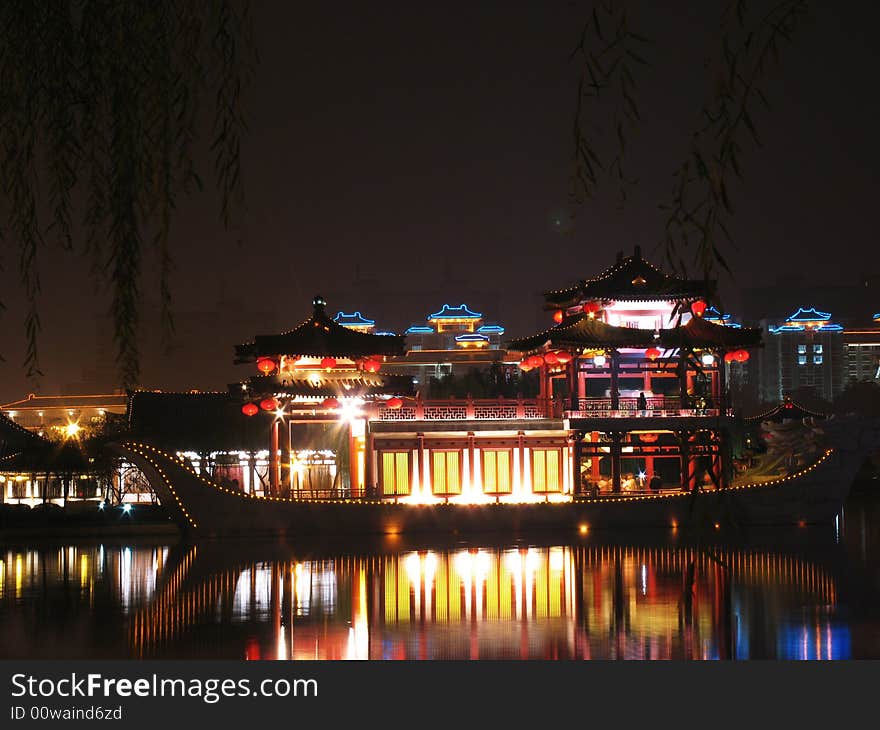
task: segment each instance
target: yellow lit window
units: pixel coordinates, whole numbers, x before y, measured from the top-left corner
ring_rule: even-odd
[[[384,495],[390,496],[410,495],[410,456],[408,452],[386,452],[382,452],[382,489]]]
[[[510,450],[481,450],[483,481],[483,489],[485,493],[507,494],[511,493],[512,485],[512,466]]]
[[[459,451],[432,451],[432,490],[434,494],[461,494],[461,457]]]
[[[532,461],[532,488],[535,493],[557,492],[561,491],[561,453],[559,449],[532,449],[531,453]]]

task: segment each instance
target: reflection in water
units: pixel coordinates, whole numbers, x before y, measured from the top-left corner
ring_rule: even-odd
[[[726,549],[711,554],[679,547],[576,546],[474,548],[304,559],[292,554],[269,560],[239,560],[210,547],[72,547],[4,551],[0,565],[0,651],[8,656],[297,659],[430,659],[749,658],[838,659],[853,655],[850,628],[841,615],[837,584],[829,569],[807,559],[779,553]]]

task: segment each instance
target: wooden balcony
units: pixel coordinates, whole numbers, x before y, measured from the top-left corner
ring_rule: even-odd
[[[723,414],[718,409],[696,408],[681,409],[678,396],[658,396],[647,399],[647,409],[639,410],[637,398],[619,398],[616,410],[610,398],[586,398],[578,400],[577,409],[568,409],[571,403],[569,399],[516,398],[478,399],[466,398],[462,399],[422,400],[418,398],[405,401],[402,407],[395,409],[387,408],[383,403],[378,406],[376,421],[385,422],[420,421],[524,420],[537,419],[595,419],[700,418],[717,417]]]

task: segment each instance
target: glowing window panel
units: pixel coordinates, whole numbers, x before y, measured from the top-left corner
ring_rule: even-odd
[[[821,344],[814,344],[812,348],[814,354],[822,354],[823,352],[823,345]]]
[[[438,495],[461,494],[461,459],[459,451],[432,451],[431,463],[432,467],[431,483],[433,494]]]
[[[382,452],[382,486],[383,494],[387,496],[395,496],[408,495],[410,491],[410,477],[409,452],[386,452]]]
[[[819,365],[823,364],[823,355],[819,354],[820,355],[814,355],[813,358],[813,363]]]
[[[540,493],[557,492],[561,491],[561,453],[559,449],[532,449],[531,455],[533,492]]]
[[[807,361],[807,356],[805,355],[799,355],[798,358],[798,365],[806,365]]]
[[[807,350],[807,348],[806,344],[800,344],[797,346],[798,350],[798,354],[805,354]]]
[[[483,471],[483,485],[485,493],[506,494],[512,493],[512,463],[510,450],[482,450],[481,454]]]

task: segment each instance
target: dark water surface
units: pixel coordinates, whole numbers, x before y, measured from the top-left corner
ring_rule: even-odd
[[[842,516],[833,527],[712,537],[712,548],[695,548],[691,538],[673,531],[624,535],[600,532],[556,542],[545,536],[535,540],[407,543],[402,537],[373,544],[299,545],[252,541],[185,544],[110,542],[3,544],[0,548],[0,656],[7,658],[532,659],[646,658],[701,659],[736,658],[821,659],[880,658],[880,497],[851,498]]]

